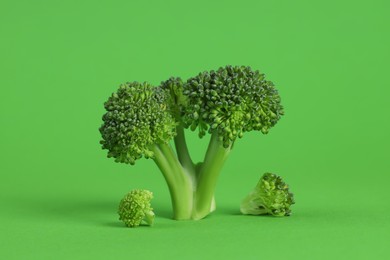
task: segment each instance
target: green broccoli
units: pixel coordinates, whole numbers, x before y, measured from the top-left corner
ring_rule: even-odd
[[[283,109],[280,103],[280,97],[272,82],[266,80],[264,74],[244,66],[227,66],[218,69],[201,73],[185,82],[178,78],[171,78],[163,82],[158,87],[154,87],[147,83],[132,82],[121,85],[118,91],[111,96],[105,104],[106,112],[103,116],[103,124],[100,128],[102,149],[108,149],[108,157],[114,157],[116,162],[131,164],[142,157],[153,159],[162,173],[166,181],[170,192],[173,210],[173,218],[178,220],[193,219],[197,220],[206,216],[215,209],[214,198],[214,192],[219,174],[237,138],[242,138],[245,132],[254,131],[261,131],[264,135],[274,126],[283,114]],[[204,137],[206,133],[210,134],[210,141],[203,161],[198,163],[193,162],[189,153],[185,137],[185,129],[197,130],[200,138]],[[176,152],[172,148],[170,143],[173,139]]]
[[[120,202],[118,212],[119,216],[119,220],[123,221],[127,227],[137,227],[143,223],[147,225],[152,226],[153,224],[155,215],[151,206],[150,202],[153,197],[153,193],[147,190],[141,190],[137,189],[131,191],[127,194],[125,196]]]
[[[294,204],[294,200],[293,195],[289,190],[288,185],[284,183],[281,177],[275,174],[271,173],[265,173],[261,178],[257,185],[251,193],[242,201],[240,209],[243,214],[256,215],[265,215],[267,214],[275,216],[289,216],[291,213],[290,206]]]

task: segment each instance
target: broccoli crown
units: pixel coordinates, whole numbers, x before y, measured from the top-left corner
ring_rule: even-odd
[[[266,134],[272,126],[274,126],[283,114],[283,109],[280,103],[280,97],[272,82],[265,80],[265,75],[256,70],[254,72],[250,67],[242,66],[228,66],[219,68],[217,71],[208,71],[201,73],[195,77],[189,79],[184,86],[184,93],[188,98],[188,103],[185,110],[184,119],[185,126],[194,130],[198,128],[200,137],[204,136],[206,132],[212,133],[216,131],[219,135],[224,146],[227,147],[233,143],[237,137],[241,138],[244,132],[256,130]]]
[[[147,190],[140,190],[136,189],[138,190],[133,190],[126,194],[124,198],[120,201],[118,212],[119,216],[119,220],[123,221],[127,227],[136,227],[143,223],[148,225],[152,225],[154,220],[155,215],[151,206],[150,202],[153,197],[153,193]]]
[[[275,174],[271,173],[265,173],[261,178],[254,190],[242,201],[241,206],[241,212],[244,214],[258,215],[269,214],[276,216],[289,216],[291,212],[290,206],[294,204],[294,200],[293,195],[289,190],[288,185],[284,183],[281,177]]]
[[[134,164],[136,160],[144,156],[148,158],[154,157],[150,147],[154,144],[169,142],[175,135],[176,121],[167,107],[167,93],[160,88],[156,88],[147,83],[132,82],[121,85],[115,94],[114,92],[104,105],[107,111],[103,116],[103,124],[99,129],[102,136],[102,148],[108,150],[108,157],[114,157],[116,162]]]

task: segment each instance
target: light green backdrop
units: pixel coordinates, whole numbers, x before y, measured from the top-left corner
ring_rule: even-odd
[[[389,253],[390,230],[389,159],[389,87],[390,5],[388,1],[195,1],[2,1],[0,7],[0,259],[158,259],[319,259],[384,259]],[[171,76],[190,77],[204,70],[215,69],[226,64],[247,65],[264,72],[280,91],[286,114],[268,136],[252,132],[237,143],[222,173],[217,189],[218,211],[206,219],[196,222],[177,222],[170,219],[169,196],[161,175],[151,160],[141,160],[133,167],[116,163],[106,158],[98,143],[103,103],[119,84],[128,81],[150,81],[155,85]],[[297,201],[290,218],[252,217],[239,215],[238,207],[241,200],[253,187],[264,171],[279,173],[289,183]],[[116,211],[119,199],[132,188],[147,188],[155,192],[154,206],[158,217],[154,228],[125,229],[117,219]],[[199,141],[195,135],[188,135],[194,158],[200,159],[207,140]]]

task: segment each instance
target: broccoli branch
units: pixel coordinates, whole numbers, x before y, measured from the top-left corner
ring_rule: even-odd
[[[180,220],[183,219],[189,219],[191,215],[193,204],[192,180],[188,174],[183,169],[169,144],[160,144],[153,147],[154,156],[154,160],[158,167],[162,173],[168,186],[170,193],[174,215],[174,219]]]
[[[174,137],[174,141],[177,154],[179,160],[182,166],[188,170],[189,171],[194,175],[195,170],[195,166],[190,156],[185,137],[184,128],[181,124],[176,127],[176,136]]]
[[[197,174],[198,180],[197,178],[198,183],[195,198],[195,210],[192,217],[194,219],[200,219],[204,217],[209,214],[212,209],[212,205],[216,184],[220,173],[225,161],[229,154],[231,150],[231,146],[224,148],[221,142],[217,133],[213,133],[211,136],[208,148],[205,156],[204,161],[200,166]]]

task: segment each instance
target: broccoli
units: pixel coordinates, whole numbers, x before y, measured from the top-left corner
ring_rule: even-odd
[[[243,214],[256,215],[265,215],[267,214],[275,216],[289,216],[291,213],[290,206],[294,204],[294,200],[293,195],[289,190],[288,185],[284,183],[281,177],[275,174],[271,173],[265,173],[261,178],[257,185],[251,193],[242,201],[241,205],[240,210]]]
[[[141,190],[137,189],[131,191],[127,194],[125,196],[120,202],[118,212],[119,216],[119,220],[123,221],[127,227],[137,227],[143,223],[147,225],[152,226],[153,224],[155,215],[151,207],[150,202],[153,197],[153,193],[147,190]]]
[[[266,80],[264,74],[245,66],[227,66],[220,69],[203,72],[185,81],[179,78],[171,78],[161,83],[159,87],[154,87],[148,83],[133,82],[124,84],[105,103],[106,112],[103,116],[103,123],[99,130],[102,136],[102,148],[108,150],[108,157],[114,157],[116,162],[131,164],[142,157],[153,159],[162,173],[170,191],[173,211],[173,218],[178,220],[195,219],[202,219],[215,209],[214,192],[219,174],[237,138],[242,138],[245,132],[254,131],[261,131],[264,135],[274,126],[283,114],[283,109],[280,103],[280,97],[272,82]],[[209,133],[210,140],[203,162],[193,163],[187,145],[185,135],[185,129],[198,132],[200,139]],[[176,153],[170,144],[173,139]]]

